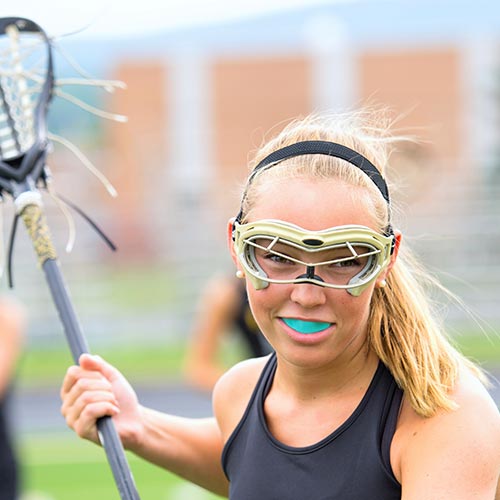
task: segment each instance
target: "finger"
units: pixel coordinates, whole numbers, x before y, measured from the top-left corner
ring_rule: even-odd
[[[62,398],[62,403],[61,412],[65,415],[68,410],[83,396],[85,401],[91,402],[92,400],[91,394],[94,392],[100,392],[101,394],[105,392],[108,394],[107,398],[114,401],[118,405],[111,383],[100,375],[100,378],[79,378],[72,387]],[[97,393],[95,397],[98,397]]]
[[[74,384],[78,377],[80,372],[80,370],[78,366],[73,365],[68,368],[65,375],[60,391],[60,397],[63,398],[66,393],[68,393],[71,388]]]
[[[112,365],[99,356],[97,355],[83,354],[79,359],[79,363],[82,368],[87,370],[100,372],[104,377],[111,381],[113,381],[121,377],[121,373]]]
[[[104,401],[101,401],[86,405],[79,418],[72,423],[72,425],[68,424],[80,437],[90,440],[101,445],[98,435],[96,424],[97,419],[104,416],[109,416],[111,417],[119,413],[119,409],[111,403]]]
[[[75,365],[70,367],[69,367],[67,371],[61,387],[60,393],[61,399],[64,399],[65,395],[70,392],[76,383],[80,380],[84,378],[89,379],[105,379],[101,373],[97,371],[90,371],[82,369],[80,366]]]
[[[66,419],[67,423],[71,426],[86,414],[86,407],[101,403],[109,403],[119,411],[119,405],[113,394],[107,391],[90,391],[80,394],[79,397],[70,405],[63,405],[61,409],[63,415]],[[95,416],[95,418],[98,418],[105,415],[105,414]]]

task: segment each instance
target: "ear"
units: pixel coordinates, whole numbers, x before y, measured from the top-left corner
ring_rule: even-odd
[[[394,230],[394,233],[395,243],[393,252],[391,256],[391,261],[389,264],[389,268],[392,268],[397,258],[399,251],[402,239],[402,235],[401,231],[397,230]]]
[[[378,286],[384,280],[386,279],[395,263],[397,259],[402,239],[402,233],[398,230],[394,230],[394,234],[395,242],[393,251],[391,257],[391,259],[389,263],[382,273],[378,276],[376,281]]]
[[[239,270],[239,263],[236,254],[234,246],[233,235],[233,230],[235,219],[234,217],[233,217],[229,219],[227,227],[227,242],[230,253],[233,261],[238,268]]]

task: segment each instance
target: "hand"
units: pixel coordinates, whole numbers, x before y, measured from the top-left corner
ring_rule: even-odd
[[[140,408],[136,394],[128,382],[118,370],[98,356],[85,354],[80,357],[78,366],[71,366],[67,371],[60,393],[62,401],[61,412],[65,418],[68,425],[81,437],[99,444],[100,442],[97,431],[96,422],[98,418],[105,416],[111,416],[125,448],[137,443],[142,429]]]

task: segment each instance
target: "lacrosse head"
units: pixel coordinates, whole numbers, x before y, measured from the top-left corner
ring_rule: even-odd
[[[261,220],[244,224],[235,223],[233,236],[236,254],[254,287],[260,289],[267,287],[269,283],[310,283],[328,288],[345,289],[353,296],[358,296],[386,268],[390,261],[393,236],[385,236],[365,226],[352,225],[335,227],[320,231],[309,231],[292,224],[276,220]]]
[[[14,194],[16,184],[23,182],[29,177],[35,185],[38,179],[44,176],[45,159],[48,145],[46,117],[49,103],[52,97],[53,81],[53,67],[50,42],[44,31],[35,23],[27,19],[14,17],[0,18],[0,192],[5,191]]]

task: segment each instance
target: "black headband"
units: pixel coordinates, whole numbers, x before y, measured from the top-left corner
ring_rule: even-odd
[[[321,154],[339,158],[345,160],[363,171],[373,182],[377,187],[389,206],[390,200],[387,184],[377,168],[365,157],[359,153],[347,147],[337,143],[326,141],[315,140],[299,142],[285,147],[273,152],[263,159],[253,170],[248,179],[247,188],[257,173],[265,167],[279,162],[292,157],[310,154]],[[235,220],[241,222],[242,210],[241,208]]]

